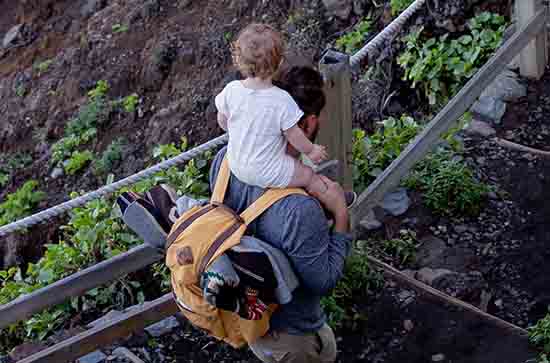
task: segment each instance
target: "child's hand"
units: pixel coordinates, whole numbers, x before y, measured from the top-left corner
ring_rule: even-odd
[[[327,159],[328,159],[328,154],[325,146],[314,144],[311,152],[307,154],[308,157],[313,163],[318,164]]]

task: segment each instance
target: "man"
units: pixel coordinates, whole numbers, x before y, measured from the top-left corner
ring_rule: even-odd
[[[298,195],[290,196],[276,203],[250,226],[248,233],[272,245],[285,253],[300,281],[300,285],[293,294],[293,300],[288,304],[279,307],[273,315],[270,322],[271,326],[270,332],[249,346],[258,358],[267,363],[323,363],[334,362],[336,358],[336,341],[332,331],[325,321],[325,316],[320,305],[321,297],[329,294],[343,274],[344,262],[351,249],[351,241],[348,211],[344,192],[340,185],[325,177],[322,177],[328,188],[324,194],[317,196],[328,209],[334,220],[333,231],[330,231],[325,214],[318,200],[308,196]],[[282,75],[278,86],[290,93],[305,114],[299,124],[308,138],[314,140],[320,126],[319,117],[325,102],[322,86],[322,79],[318,72],[309,67],[292,67]],[[258,187],[247,185],[232,175],[224,203],[240,214],[265,191]],[[218,153],[213,163],[210,176],[211,187],[215,184],[218,172],[226,152],[225,148]],[[294,156],[298,156],[296,151],[289,146],[288,152]]]

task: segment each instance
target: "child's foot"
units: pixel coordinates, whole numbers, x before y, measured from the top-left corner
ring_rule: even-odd
[[[346,203],[348,210],[352,208],[355,204],[358,198],[357,193],[356,193],[352,191],[345,191],[344,194],[346,201]],[[329,226],[333,221],[333,216],[331,212],[329,212],[323,205],[323,209],[327,218],[329,221]]]

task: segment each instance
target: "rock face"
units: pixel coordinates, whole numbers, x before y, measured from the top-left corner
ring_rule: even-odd
[[[159,337],[169,333],[176,328],[179,327],[179,321],[174,317],[169,317],[144,329],[153,337]]]
[[[98,11],[105,7],[107,5],[107,1],[105,0],[87,0],[82,6],[80,10],[81,15],[84,17],[88,17],[94,14]]]
[[[323,3],[327,11],[327,16],[334,16],[340,20],[344,20],[348,19],[353,9],[354,4],[352,0],[323,0]]]

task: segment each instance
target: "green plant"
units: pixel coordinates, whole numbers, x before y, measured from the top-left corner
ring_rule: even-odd
[[[368,19],[364,19],[354,26],[353,31],[350,32],[340,37],[336,41],[336,48],[346,53],[350,54],[354,53],[360,49],[365,41],[368,35],[372,29],[372,20]]]
[[[479,214],[483,201],[489,190],[487,186],[475,179],[473,171],[459,158],[453,156],[448,152],[444,151],[440,151],[426,157],[404,182],[407,187],[419,190],[422,192],[426,205],[440,215],[455,216],[459,215],[474,216]]]
[[[135,93],[133,94],[128,96],[124,98],[122,102],[124,110],[128,113],[134,113],[139,100],[139,96]]]
[[[104,121],[109,111],[108,104],[105,98],[110,87],[106,81],[100,80],[93,89],[88,92],[88,102],[80,108],[78,114],[68,122],[65,131],[65,137],[57,141],[52,147],[52,156],[50,160],[51,164],[58,164],[72,157],[81,145],[88,143],[93,140],[97,133],[96,127]]]
[[[101,175],[106,174],[114,168],[116,164],[122,160],[123,152],[123,148],[125,141],[121,138],[120,138],[113,141],[107,148],[103,153],[101,158],[94,163],[94,169],[97,175]]]
[[[6,200],[0,204],[0,225],[5,225],[30,214],[39,202],[41,202],[45,197],[45,193],[40,191],[35,190],[38,185],[37,181],[31,180],[26,182],[14,193],[7,195]]]
[[[382,284],[381,276],[372,270],[365,256],[358,252],[354,252],[347,260],[344,270],[344,274],[330,295],[322,298],[321,304],[328,318],[328,324],[335,328],[342,326],[346,318],[356,319],[361,317],[354,313],[351,298],[363,298],[371,292],[380,288]]]
[[[129,29],[130,28],[126,25],[122,24],[116,24],[112,26],[112,32],[116,34],[120,33],[124,33],[128,31]]]
[[[413,231],[407,230],[401,230],[398,237],[384,240],[376,239],[361,241],[357,241],[361,249],[365,249],[368,254],[380,256],[387,258],[395,259],[397,263],[404,265],[411,260],[415,256],[418,246],[416,235]]]
[[[2,172],[0,172],[0,187],[3,187],[8,184],[8,183],[10,179],[10,175]]]
[[[412,82],[412,87],[420,86],[431,105],[443,104],[450,97],[454,96],[459,90],[477,71],[500,44],[505,28],[505,22],[503,16],[485,12],[470,20],[469,25],[469,33],[464,35],[457,39],[449,39],[449,34],[436,38],[426,39],[422,37],[423,27],[405,37],[406,50],[398,57],[398,64],[405,70],[404,79]]]
[[[25,274],[18,268],[12,268],[6,271],[0,271],[0,304],[6,304],[21,295],[26,294],[53,283],[88,266],[117,255],[138,244],[141,241],[128,231],[113,207],[113,200],[99,199],[71,211],[71,217],[67,225],[61,227],[62,239],[58,244],[47,244],[45,254],[37,263],[29,264]],[[69,315],[97,310],[101,311],[113,308],[121,308],[143,301],[144,297],[141,284],[126,276],[88,292],[84,295],[39,314],[20,324],[14,325],[0,332],[0,342],[11,342],[20,341],[25,335],[29,338],[42,340],[61,325]],[[7,343],[0,348],[8,347]],[[72,197],[78,195],[73,192]]]
[[[209,191],[208,175],[209,167],[209,163],[214,155],[210,151],[202,156],[189,161],[181,171],[178,167],[173,167],[157,174],[151,179],[138,184],[138,187],[146,189],[156,184],[163,183],[167,183],[175,187],[179,195],[186,194],[195,197],[201,198],[206,197]],[[153,155],[155,159],[166,160],[182,153],[187,149],[188,143],[186,138],[182,137],[180,146],[178,147],[173,143],[159,146],[155,148]]]
[[[37,263],[31,264],[24,270],[13,268],[7,271],[0,271],[0,305],[8,303],[21,295],[30,293],[91,265],[120,254],[143,242],[129,231],[120,218],[120,213],[114,201],[115,195],[109,199],[98,199],[70,211],[70,221],[60,228],[60,241],[56,244],[48,244],[44,255]],[[143,285],[132,276],[124,276],[104,286],[99,287],[56,307],[35,316],[22,323],[12,325],[0,332],[0,352],[6,352],[17,343],[21,343],[26,338],[43,340],[60,327],[72,316],[83,313],[96,314],[114,309],[121,309],[145,300],[145,290]],[[132,186],[132,190],[142,193],[154,185],[166,181],[177,187],[180,193],[205,192],[204,187],[208,188],[208,162],[213,155],[209,154],[204,158],[197,159],[183,167],[160,173],[149,179]],[[154,285],[153,291],[169,292],[170,284],[169,272],[163,263],[158,263],[150,270],[143,271],[148,275],[141,280]],[[184,137],[180,147],[162,147],[156,157],[163,158],[184,151],[187,147],[187,141]],[[79,193],[71,193],[72,198],[77,197]],[[174,182],[184,181],[183,185],[179,185]],[[0,211],[5,211],[0,204]],[[121,192],[129,190],[125,188]]]
[[[469,125],[472,120],[472,115],[470,112],[466,112],[459,120],[456,125],[457,126],[452,127],[449,131],[442,135],[442,139],[444,139],[455,152],[463,152],[463,145],[461,140],[457,139],[456,134],[465,129]]]
[[[413,3],[414,0],[391,0],[391,3],[390,1],[392,15],[395,16],[399,14],[405,10],[409,6]]]
[[[66,172],[70,175],[74,175],[83,168],[90,162],[93,160],[94,156],[92,152],[88,150],[83,151],[74,151],[71,156],[67,161],[64,166]]]
[[[96,83],[96,87],[89,91],[88,95],[91,100],[95,100],[99,98],[104,98],[109,90],[109,86],[108,82],[104,80],[101,80]]]
[[[540,319],[534,326],[528,328],[529,338],[530,343],[542,351],[539,355],[538,363],[548,363],[550,354],[550,314],[547,314],[544,318]]]
[[[10,179],[13,172],[19,169],[25,168],[27,166],[32,162],[32,157],[27,154],[22,153],[18,154],[0,154],[0,187],[6,186]]]
[[[228,31],[224,32],[224,38],[227,43],[230,43],[233,38],[233,33],[231,31]]]
[[[39,73],[40,74],[41,74],[47,71],[53,62],[53,60],[46,60],[35,64],[34,67]]]
[[[67,313],[64,309],[60,308],[54,309],[56,308],[46,311],[40,312],[24,322],[27,337],[36,339],[40,340],[44,340],[48,334],[52,331],[56,330],[63,322],[67,317]]]
[[[412,118],[403,115],[400,119],[390,118],[382,122],[380,127],[371,135],[367,136],[364,130],[356,129],[353,131],[352,160],[354,183],[355,188],[362,190],[368,186],[389,164],[399,156],[402,151],[417,134],[421,128]]]
[[[23,97],[26,95],[27,90],[25,86],[23,85],[18,85],[15,92],[17,96],[22,98]]]

